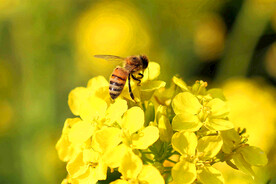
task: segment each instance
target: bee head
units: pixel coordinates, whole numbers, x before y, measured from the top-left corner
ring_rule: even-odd
[[[147,56],[143,55],[140,55],[140,59],[142,60],[143,68],[144,69],[146,69],[148,66],[148,61],[149,63]]]

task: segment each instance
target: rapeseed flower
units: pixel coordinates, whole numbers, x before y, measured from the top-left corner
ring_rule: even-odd
[[[166,82],[157,79],[160,73],[160,66],[154,62],[150,62],[148,69],[144,73],[144,78],[139,87],[133,80],[131,83],[135,97],[135,102],[129,97],[127,85],[121,95],[114,101],[110,99],[108,91],[109,82],[103,77],[98,76],[89,80],[87,87],[77,87],[70,92],[68,102],[71,111],[76,117],[68,118],[65,122],[61,137],[57,142],[56,147],[60,159],[68,163],[66,167],[68,175],[61,183],[82,184],[93,184],[101,180],[110,180],[109,176],[112,171],[122,174],[112,180],[111,184],[137,183],[158,184],[167,183],[178,184],[200,182],[205,184],[224,183],[222,173],[214,167],[214,164],[221,163],[240,170],[254,178],[255,174],[251,166],[264,166],[267,162],[266,155],[262,150],[247,143],[247,137],[243,135],[244,131],[240,129],[235,130],[233,125],[229,118],[230,111],[221,89],[207,89],[207,83],[203,81],[197,81],[194,85],[188,86],[180,77],[172,77],[172,83],[169,88],[165,88]]]

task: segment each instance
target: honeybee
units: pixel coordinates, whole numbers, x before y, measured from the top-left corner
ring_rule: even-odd
[[[139,72],[143,72],[148,66],[148,61],[149,63],[147,56],[143,55],[131,56],[129,56],[125,58],[117,56],[111,55],[94,55],[94,57],[104,59],[108,61],[113,60],[123,61],[124,63],[123,67],[119,66],[116,67],[113,71],[110,77],[109,92],[110,95],[113,100],[117,98],[121,93],[125,85],[127,78],[128,80],[128,85],[130,96],[134,101],[134,96],[131,87],[130,82],[131,78],[137,81],[138,81],[138,85],[140,85],[143,74]]]

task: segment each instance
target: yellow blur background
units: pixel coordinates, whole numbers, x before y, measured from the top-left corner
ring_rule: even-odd
[[[0,184],[59,184],[66,175],[65,164],[58,160],[55,145],[61,134],[62,127],[66,118],[74,117],[67,106],[67,98],[70,90],[78,86],[85,86],[87,81],[92,77],[98,75],[103,75],[108,78],[113,69],[118,64],[94,59],[93,54],[110,54],[122,56],[145,54],[153,61],[158,62],[161,66],[161,79],[169,83],[172,76],[178,73],[189,85],[199,78],[207,81],[210,87],[222,87],[231,108],[231,118],[236,127],[246,127],[250,144],[261,147],[268,155],[270,164],[265,168],[255,170],[258,174],[257,183],[276,183],[276,148],[275,141],[276,105],[276,0],[270,0],[207,0],[154,0],[150,1],[142,0],[93,0],[0,0]],[[250,183],[248,177],[240,172],[233,169],[220,166],[227,184],[244,183]]]

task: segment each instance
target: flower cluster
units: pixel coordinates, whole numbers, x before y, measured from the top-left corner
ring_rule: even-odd
[[[229,110],[221,89],[206,89],[207,83],[199,80],[193,86],[187,86],[183,80],[175,76],[170,87],[165,88],[166,83],[157,79],[160,73],[160,66],[156,63],[150,61],[140,87],[132,81],[135,102],[130,97],[126,86],[121,95],[113,102],[109,96],[108,89],[109,82],[103,77],[98,76],[91,79],[86,87],[78,87],[70,92],[68,101],[70,109],[76,117],[67,119],[65,122],[61,137],[56,145],[59,157],[63,161],[68,163],[66,167],[68,174],[67,178],[63,180],[61,184],[93,184],[101,180],[109,181],[113,184],[136,183],[161,184],[165,183],[178,184],[201,183],[205,184],[224,183],[222,173],[214,167],[217,162],[224,162],[234,169],[238,169],[254,178],[255,176],[252,166],[264,166],[267,162],[267,157],[261,149],[247,144],[247,137],[245,129],[235,129],[229,118]],[[110,180],[109,176],[117,172],[117,178]]]

